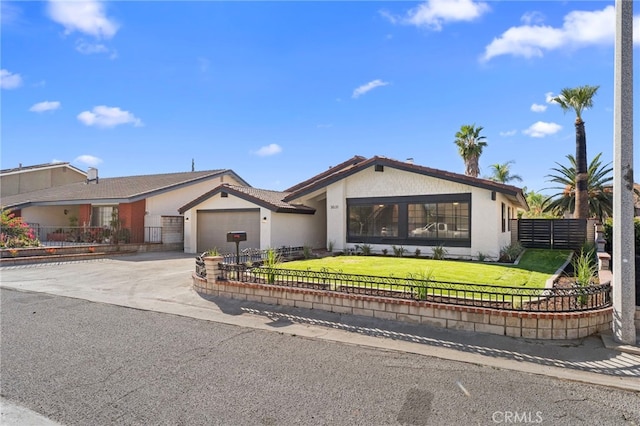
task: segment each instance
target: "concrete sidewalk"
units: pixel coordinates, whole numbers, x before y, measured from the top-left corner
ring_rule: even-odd
[[[1,287],[25,291],[40,292],[139,309],[161,312],[239,326],[279,332],[306,338],[322,339],[388,350],[407,352],[451,360],[544,375],[561,379],[614,387],[627,390],[640,391],[640,348],[632,346],[625,348],[617,347],[609,337],[609,346],[599,337],[565,341],[546,341],[519,339],[503,336],[448,330],[364,317],[349,316],[320,311],[260,304],[220,298],[204,298],[192,290],[191,275],[195,267],[194,256],[177,253],[145,253],[133,255],[84,261],[2,267],[0,271]]]

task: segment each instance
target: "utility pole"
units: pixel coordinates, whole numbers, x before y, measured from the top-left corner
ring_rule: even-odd
[[[614,197],[613,214],[613,328],[614,339],[621,343],[636,345],[636,332],[634,323],[635,307],[635,265],[633,177],[633,0],[615,0],[616,18],[614,84],[614,169],[613,192]]]

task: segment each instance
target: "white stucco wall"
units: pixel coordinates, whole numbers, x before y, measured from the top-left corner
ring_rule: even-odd
[[[185,228],[184,237],[184,251],[187,253],[196,253],[197,249],[197,210],[204,210],[239,209],[256,208],[256,205],[247,201],[229,194],[228,197],[222,197],[219,193],[188,210],[184,214],[184,224]],[[264,217],[264,213],[261,208],[261,217]],[[261,240],[263,235],[261,230]]]
[[[178,215],[178,209],[188,203],[218,186],[223,183],[227,183],[235,185],[241,184],[230,176],[225,175],[214,179],[208,180],[182,188],[178,189],[154,196],[146,198],[146,211],[151,215],[164,216],[173,216]]]
[[[31,224],[37,224],[48,227],[66,227],[70,226],[69,218],[74,216],[78,219],[79,215],[79,206],[75,205],[64,206],[34,206],[21,209],[21,215],[24,221]],[[68,211],[67,215],[63,214],[66,209]]]
[[[323,201],[316,206],[309,204],[307,206],[316,208],[316,212],[314,215],[304,214],[280,213],[272,213],[271,217],[270,238],[270,247],[293,246],[308,246],[314,249],[325,248],[326,222],[326,210]]]
[[[333,184],[327,187],[327,241],[333,241],[335,250],[343,250],[356,244],[346,244],[346,198],[385,197],[465,193],[471,193],[471,247],[447,247],[449,257],[475,257],[480,253],[494,258],[498,257],[500,248],[510,243],[510,232],[501,232],[501,202],[512,205],[505,197],[498,193],[495,200],[491,200],[491,191],[488,190],[386,167],[383,172],[375,172],[373,166]],[[410,245],[404,245],[408,255],[414,253],[416,248],[420,248],[423,255],[429,254],[430,247]],[[392,253],[391,246],[371,244],[375,252],[386,248]]]

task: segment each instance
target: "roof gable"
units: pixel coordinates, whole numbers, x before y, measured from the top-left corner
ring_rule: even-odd
[[[290,203],[282,201],[288,193],[276,191],[260,189],[251,187],[226,184],[222,184],[183,206],[178,209],[178,213],[182,214],[186,211],[220,193],[227,193],[278,213],[288,213],[311,214],[316,213],[314,208],[298,204]]]
[[[508,185],[485,179],[477,178],[427,167],[379,156],[376,156],[369,159],[359,161],[351,167],[346,167],[336,171],[335,173],[317,175],[306,181],[306,185],[300,186],[286,197],[284,201],[291,201],[329,185],[361,171],[367,168],[376,166],[391,167],[396,169],[449,181],[498,192],[510,196],[517,198],[524,208],[528,208],[522,189],[514,186]]]
[[[227,169],[205,171],[172,173],[108,178],[102,178],[96,183],[79,182],[51,188],[5,197],[1,200],[3,208],[37,204],[43,205],[60,203],[65,204],[70,204],[104,202],[114,203],[125,202],[132,202],[155,195],[175,190],[197,183],[227,175],[232,176],[237,182],[247,183],[231,170]]]
[[[78,173],[86,176],[88,174],[86,172],[72,165],[68,162],[56,162],[52,163],[41,164],[37,165],[25,166],[20,165],[18,168],[4,169],[0,170],[0,177],[5,176],[22,173],[26,173],[30,172],[43,170],[57,168],[68,168]]]

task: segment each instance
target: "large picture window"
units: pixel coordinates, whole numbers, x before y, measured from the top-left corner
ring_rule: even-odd
[[[349,207],[349,235],[353,237],[398,237],[398,204],[374,204],[372,205],[356,205]]]
[[[445,244],[452,246],[470,247],[470,235],[471,225],[470,221],[471,201],[471,194],[448,194],[444,195],[405,197],[363,198],[347,200],[348,217],[347,232],[347,242],[354,242],[390,244],[429,245]]]

